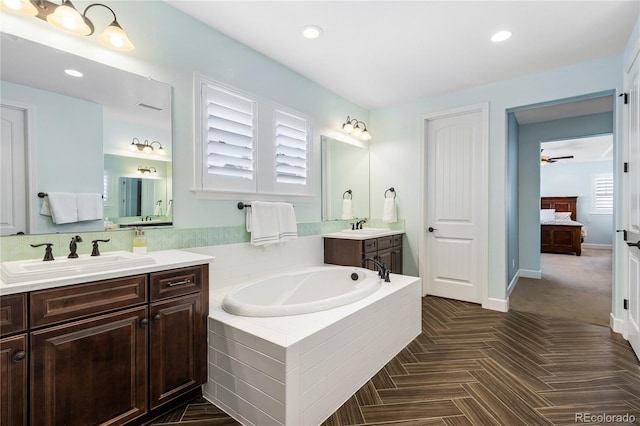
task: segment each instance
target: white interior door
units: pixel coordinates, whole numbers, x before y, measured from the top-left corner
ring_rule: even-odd
[[[487,254],[486,233],[486,215],[487,197],[485,171],[486,154],[485,127],[482,108],[468,111],[426,119],[426,176],[427,182],[425,231],[426,235],[426,252],[423,257],[428,269],[425,282],[427,294],[477,303],[483,303],[483,291],[486,286]]]
[[[27,183],[26,138],[25,126],[26,122],[25,110],[9,106],[2,105],[0,116],[1,120],[0,147],[0,191],[1,195],[0,204],[0,236],[9,235],[27,231]]]
[[[627,116],[628,126],[626,130],[627,135],[626,139],[629,168],[626,186],[627,192],[624,196],[628,204],[626,215],[627,242],[633,244],[638,244],[640,240],[640,59],[637,55],[625,79],[625,84],[628,95]],[[628,252],[625,256],[626,262],[628,308],[626,322],[626,331],[627,337],[636,354],[640,359],[640,246],[628,246],[624,249]]]

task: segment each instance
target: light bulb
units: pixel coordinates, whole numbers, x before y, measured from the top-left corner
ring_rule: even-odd
[[[369,132],[365,129],[360,136],[362,140],[370,140],[372,138]]]
[[[2,9],[10,12],[30,16],[37,16],[38,12],[35,6],[28,0],[3,0],[0,4]]]
[[[47,21],[58,29],[78,35],[89,35],[92,31],[85,21],[84,17],[78,12],[70,1],[65,0],[61,5],[57,6],[54,12],[46,17]]]
[[[348,122],[343,125],[343,130],[348,133],[350,134],[353,130],[354,127],[353,126],[350,122]]]
[[[165,150],[164,150],[162,146],[160,146],[160,148],[158,150],[158,154],[164,156],[168,155],[167,154]]]
[[[122,51],[129,51],[134,49],[135,47],[129,39],[126,33],[117,22],[118,21],[113,21],[103,32],[98,38],[99,42],[107,47],[117,50]]]
[[[133,141],[129,146],[129,150],[133,152],[137,151],[138,149],[135,143]]]
[[[143,152],[148,154],[152,152],[153,150],[153,148],[151,146],[147,145],[145,145],[144,149],[143,147]]]
[[[356,125],[353,130],[352,134],[357,137],[361,135],[362,134],[362,130],[356,123]]]
[[[142,172],[141,168],[139,168],[136,170],[136,174],[142,174]]]

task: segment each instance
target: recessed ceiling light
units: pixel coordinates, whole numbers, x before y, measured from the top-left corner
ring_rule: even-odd
[[[68,75],[74,77],[83,77],[83,73],[74,69],[66,69],[64,72]]]
[[[492,43],[493,42],[500,42],[504,41],[508,39],[512,36],[512,32],[504,30],[506,31],[499,31],[494,34],[491,38]]]
[[[303,27],[303,31],[302,32],[304,37],[311,39],[313,39],[317,38],[321,36],[323,32],[323,30],[321,27],[313,25],[307,25]]]

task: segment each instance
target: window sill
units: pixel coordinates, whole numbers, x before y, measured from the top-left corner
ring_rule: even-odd
[[[280,201],[287,202],[310,202],[317,198],[313,195],[280,194],[272,194],[245,192],[208,190],[193,188],[191,190],[195,195],[195,199],[209,200],[232,201],[271,201],[276,202]]]

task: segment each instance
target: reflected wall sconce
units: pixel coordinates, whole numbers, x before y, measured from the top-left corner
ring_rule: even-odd
[[[143,175],[159,176],[158,175],[158,173],[155,167],[146,167],[138,166],[137,171],[136,169],[136,174]]]
[[[134,137],[130,145],[129,146],[129,150],[133,152],[143,153],[148,154],[153,154],[155,150],[154,149],[153,144],[158,144],[157,153],[158,155],[165,156],[167,155],[166,151],[163,148],[160,142],[156,141],[149,142],[146,140],[142,143],[138,138]]]
[[[100,6],[109,10],[113,16],[113,20],[97,38],[100,43],[109,48],[120,51],[133,51],[134,46],[118,22],[114,11],[109,7],[100,3],[94,3],[87,6],[82,14],[74,7],[70,0],[63,0],[60,5],[46,0],[1,0],[0,8],[5,11],[30,16],[34,16],[40,19],[45,20],[58,29],[72,34],[88,36],[94,33],[95,28],[91,20],[86,17],[88,10],[95,6]]]
[[[356,119],[352,119],[348,115],[346,121],[342,126],[342,130],[351,135],[359,138],[366,141],[370,140],[372,138],[366,127],[365,123]]]

